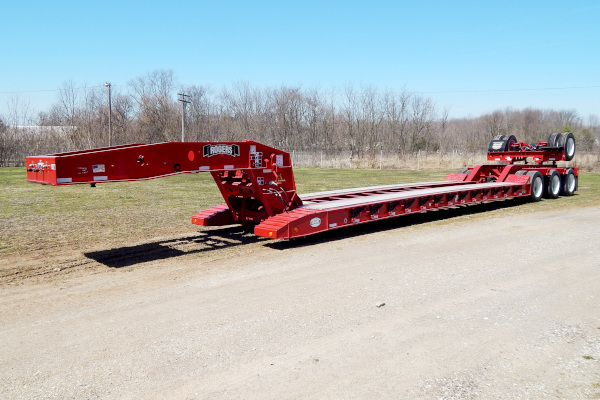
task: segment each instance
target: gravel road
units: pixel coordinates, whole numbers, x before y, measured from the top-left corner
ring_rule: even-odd
[[[29,279],[0,285],[0,398],[7,399],[544,399],[600,399],[600,209],[596,207],[521,214],[508,210],[436,220],[408,226],[380,225],[361,234],[359,230],[340,231],[314,239],[275,243],[256,239],[234,239],[235,228],[178,240],[166,238],[126,249],[111,249],[83,254],[77,268],[55,272],[42,279]],[[119,254],[130,254],[124,263]]]

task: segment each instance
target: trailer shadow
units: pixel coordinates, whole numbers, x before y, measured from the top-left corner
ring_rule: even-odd
[[[460,207],[456,208],[409,215],[383,220],[375,221],[365,224],[354,225],[305,237],[289,240],[272,241],[266,238],[255,236],[252,231],[241,226],[232,226],[202,231],[196,234],[178,238],[151,242],[136,245],[84,253],[86,257],[111,268],[123,268],[158,260],[169,259],[191,254],[206,252],[262,242],[267,247],[277,250],[285,250],[300,247],[309,246],[325,242],[331,242],[352,237],[357,237],[377,232],[418,225],[501,209],[505,209],[521,205],[528,201],[524,199],[515,199],[511,201],[501,201]]]
[[[326,242],[331,242],[352,237],[358,237],[364,235],[405,227],[425,224],[436,221],[441,221],[463,216],[482,213],[500,209],[506,209],[522,205],[529,200],[520,198],[509,201],[497,201],[488,203],[484,203],[454,208],[407,215],[399,217],[376,221],[365,224],[361,224],[349,226],[305,237],[298,238],[286,241],[269,242],[264,245],[277,250],[285,250],[298,247],[310,246],[316,244]]]
[[[229,227],[207,230],[189,236],[140,244],[136,245],[84,253],[86,257],[111,268],[121,268],[158,260],[168,259],[190,254],[212,251],[237,246],[250,244],[269,240],[265,238],[254,236],[252,232],[241,226],[229,226]]]

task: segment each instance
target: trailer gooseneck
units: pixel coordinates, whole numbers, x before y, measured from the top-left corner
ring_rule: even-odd
[[[488,160],[497,163],[480,165],[448,175],[444,181],[375,186],[331,191],[299,195],[296,190],[290,155],[280,150],[251,141],[235,142],[173,142],[153,144],[135,144],[41,156],[27,157],[27,181],[53,185],[91,184],[151,179],[183,173],[209,172],[214,179],[226,203],[201,211],[192,217],[192,223],[205,226],[217,226],[235,224],[254,225],[254,234],[274,239],[290,239],[357,224],[431,210],[484,202],[525,197],[538,202],[543,196],[552,199],[562,195],[571,197],[577,189],[578,169],[557,165],[557,161],[572,161],[575,151],[575,140],[572,133],[552,133],[547,141],[534,144],[518,142],[514,136],[498,136],[489,143]]]

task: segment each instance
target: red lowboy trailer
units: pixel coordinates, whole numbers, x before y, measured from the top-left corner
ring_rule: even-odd
[[[544,196],[548,198],[573,195],[577,189],[578,169],[557,165],[557,161],[571,161],[575,152],[575,141],[572,133],[554,133],[547,141],[536,144],[517,142],[514,136],[497,136],[489,145],[488,160],[496,162],[449,174],[444,181],[374,186],[298,195],[296,190],[290,155],[280,150],[251,141],[235,142],[175,142],[152,144],[135,144],[41,156],[27,157],[27,181],[53,185],[90,184],[150,179],[184,173],[210,172],[226,202],[192,215],[193,225],[216,226],[235,224],[254,225],[254,234],[274,239],[287,239],[305,236],[346,226],[431,210],[520,197],[538,201]]]

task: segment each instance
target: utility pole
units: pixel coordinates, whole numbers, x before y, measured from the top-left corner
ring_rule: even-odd
[[[181,92],[183,93],[178,93],[179,99],[178,97],[178,101],[182,102],[182,127],[181,138],[181,142],[185,142],[185,114],[186,104],[190,103],[190,101],[186,99],[190,97],[191,96]]]
[[[109,132],[108,143],[109,147],[112,146],[112,115],[111,94],[111,83],[107,82],[103,85],[108,88],[108,96],[109,114],[109,118],[108,122],[109,126]]]

